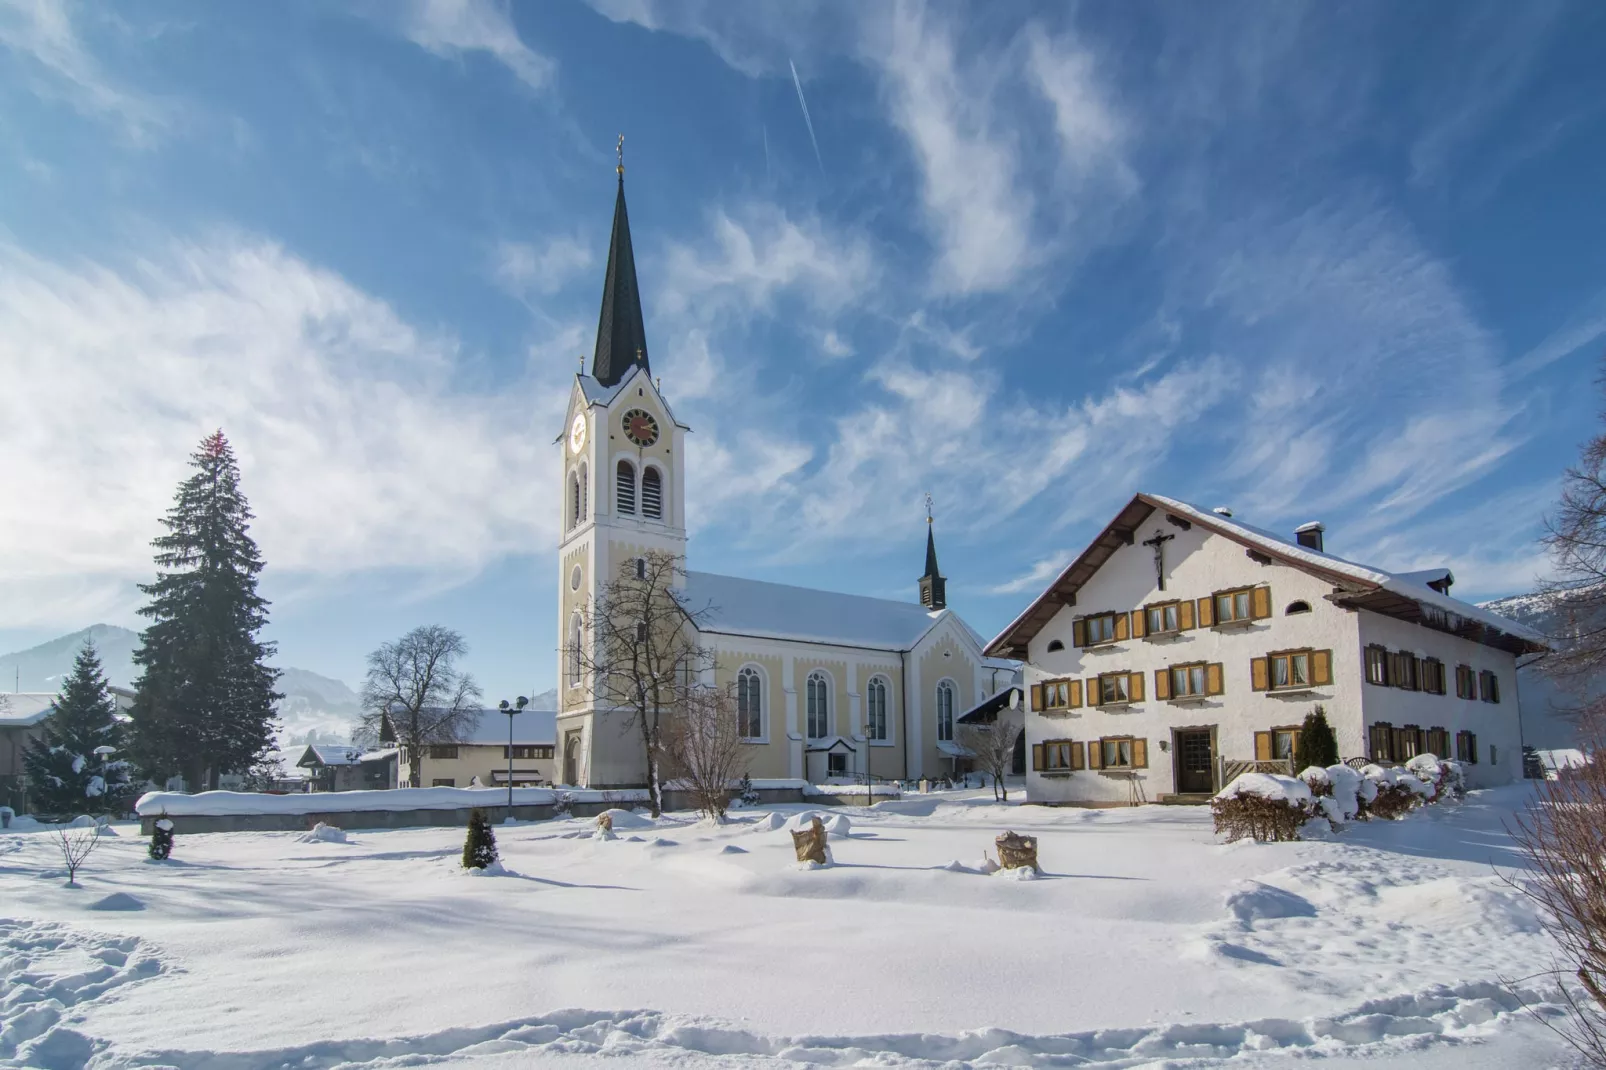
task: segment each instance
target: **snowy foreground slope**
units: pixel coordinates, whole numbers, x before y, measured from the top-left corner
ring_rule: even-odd
[[[351,832],[344,843],[279,832],[180,836],[172,861],[152,864],[131,824],[93,855],[78,889],[65,889],[45,833],[0,834],[0,1065],[187,1068],[590,1065],[633,1066],[1207,1065],[1282,1066],[1319,1054],[1324,1066],[1564,1066],[1567,1054],[1498,983],[1534,973],[1550,956],[1531,909],[1495,872],[1517,864],[1499,824],[1527,791],[1510,787],[1431,809],[1402,823],[1359,825],[1334,842],[1218,845],[1204,809],[1148,807],[1118,812],[997,807],[971,796],[912,798],[846,813],[853,832],[833,838],[834,868],[797,871],[780,818],[803,808],[744,812],[720,830],[679,818],[620,822],[617,840],[595,841],[584,819],[497,828],[507,876],[469,877],[457,870],[460,830]],[[1040,836],[1045,877],[1023,882],[978,872],[982,852],[1006,826]]]

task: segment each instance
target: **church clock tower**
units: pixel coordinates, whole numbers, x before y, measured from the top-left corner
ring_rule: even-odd
[[[625,715],[598,708],[590,685],[570,651],[591,641],[581,626],[586,605],[593,604],[599,590],[651,550],[685,557],[686,545],[684,502],[684,425],[678,423],[652,377],[625,199],[621,139],[617,193],[596,343],[590,369],[576,374],[565,421],[556,444],[563,457],[559,555],[558,777],[563,783],[601,788],[641,783],[646,774],[637,750],[612,738],[599,748],[598,735],[626,733]]]

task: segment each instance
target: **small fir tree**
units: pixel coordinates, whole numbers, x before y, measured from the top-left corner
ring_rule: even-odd
[[[1324,707],[1318,703],[1304,719],[1293,757],[1296,773],[1313,766],[1323,768],[1337,764],[1339,760],[1338,747],[1335,734],[1327,719]]]
[[[494,835],[485,810],[476,808],[471,813],[462,859],[462,866],[466,869],[484,869],[498,861],[498,853]]]
[[[151,840],[148,851],[150,858],[158,861],[165,860],[170,856],[173,845],[173,823],[164,810],[154,824]]]
[[[158,781],[181,773],[190,788],[216,788],[222,772],[247,769],[272,746],[278,671],[266,665],[274,646],[256,639],[267,620],[267,602],[257,594],[257,578],[264,564],[248,529],[252,514],[239,485],[239,472],[233,451],[221,430],[207,437],[190,460],[194,473],[179,486],[173,506],[161,522],[168,531],[154,540],[158,578],[140,589],[152,600],[139,612],[152,620],[133,659],[142,669],[132,710],[131,751],[143,774]]]
[[[123,743],[123,729],[116,716],[116,707],[92,642],[85,642],[50,712],[23,755],[33,808],[40,813],[66,818],[85,813],[120,813],[130,793],[127,763],[113,756]]]

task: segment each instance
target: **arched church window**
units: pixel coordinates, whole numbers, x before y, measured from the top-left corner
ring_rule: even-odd
[[[740,736],[745,739],[758,739],[763,737],[762,718],[762,679],[757,670],[747,666],[739,672],[737,679],[738,723]]]
[[[581,660],[581,619],[579,613],[574,613],[570,619],[568,641],[566,653],[567,685],[572,688],[580,686],[582,677]]]
[[[579,523],[581,505],[580,492],[580,484],[576,473],[571,472],[569,479],[569,513],[567,527],[571,529]]]
[[[954,737],[954,710],[955,688],[950,681],[944,680],[938,684],[936,696],[937,702],[937,737],[939,741],[952,741]]]
[[[886,711],[887,697],[887,683],[882,677],[872,677],[866,691],[866,734],[869,739],[875,741],[884,741],[888,740]]]
[[[635,577],[639,580],[646,580],[646,559],[639,557],[635,559]]]
[[[587,466],[583,461],[579,467],[578,482],[578,505],[577,512],[579,522],[584,522],[588,515],[588,473]]]
[[[642,516],[651,519],[662,519],[662,477],[657,468],[648,465],[642,472],[641,490]]]
[[[829,706],[830,682],[823,672],[816,671],[809,675],[806,686],[807,734],[810,739],[820,739],[829,734]]]
[[[636,511],[636,484],[634,467],[629,461],[619,460],[616,471],[616,495],[617,511],[623,515],[634,515]]]

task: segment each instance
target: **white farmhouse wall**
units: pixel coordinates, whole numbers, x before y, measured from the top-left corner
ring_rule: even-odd
[[[1375,643],[1392,651],[1407,650],[1419,657],[1436,657],[1445,664],[1447,694],[1442,695],[1369,684],[1363,684],[1363,709],[1367,726],[1384,721],[1396,727],[1413,724],[1425,729],[1441,727],[1449,732],[1451,753],[1440,757],[1454,758],[1455,733],[1464,730],[1477,734],[1478,764],[1467,766],[1469,786],[1482,787],[1508,783],[1521,777],[1521,728],[1518,708],[1516,656],[1499,649],[1378,614],[1362,612],[1360,634],[1362,648]],[[1477,671],[1492,670],[1499,678],[1500,703],[1457,698],[1455,669],[1463,663]],[[1495,761],[1491,763],[1491,745]]]
[[[1086,679],[1103,672],[1140,671],[1145,675],[1145,700],[1113,712],[1085,707],[1065,713],[1028,713],[1028,743],[1067,738],[1085,743],[1107,736],[1129,735],[1148,740],[1148,768],[1135,771],[1149,800],[1176,791],[1170,733],[1177,728],[1216,726],[1216,753],[1231,758],[1254,758],[1254,732],[1300,723],[1316,702],[1325,706],[1344,756],[1364,754],[1358,615],[1323,600],[1331,585],[1281,563],[1262,565],[1248,558],[1242,545],[1195,527],[1182,531],[1158,513],[1140,529],[1133,545],[1120,548],[1077,594],[1077,605],[1064,607],[1029,644],[1028,685],[1065,676]],[[1217,628],[1197,627],[1171,638],[1130,639],[1107,646],[1081,649],[1074,646],[1072,621],[1101,611],[1130,611],[1156,601],[1200,599],[1220,590],[1262,584],[1270,588],[1272,616],[1251,624]],[[1305,647],[1331,650],[1333,684],[1291,696],[1252,691],[1251,660],[1273,651]],[[1028,796],[1040,801],[1125,803],[1132,792],[1126,778],[1098,771],[1086,770],[1065,774],[1028,773]],[[1154,671],[1171,665],[1203,661],[1223,665],[1224,694],[1202,700],[1170,701],[1155,699]],[[1158,589],[1153,548],[1141,544],[1157,532],[1176,536],[1165,544],[1166,590]],[[1287,615],[1286,608],[1298,600],[1308,604],[1311,612]],[[1051,653],[1046,648],[1057,639],[1065,649]]]

